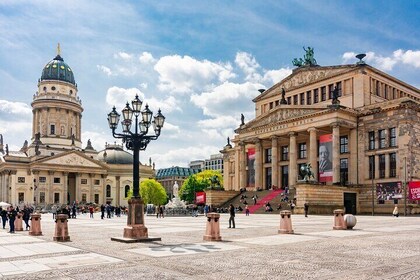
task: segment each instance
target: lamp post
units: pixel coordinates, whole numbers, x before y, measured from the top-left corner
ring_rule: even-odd
[[[139,188],[139,154],[140,150],[145,150],[151,140],[156,140],[159,136],[165,120],[165,118],[161,113],[160,108],[152,120],[153,114],[146,103],[145,109],[141,112],[142,102],[136,95],[130,106],[128,102],[122,112],[123,120],[121,121],[122,129],[122,134],[116,132],[120,118],[120,114],[116,111],[115,105],[108,115],[108,122],[114,138],[121,139],[125,144],[126,148],[133,151],[133,196],[129,201],[129,208],[127,220],[127,227],[124,228],[124,239],[147,240],[153,241],[148,236],[147,228],[144,225],[143,201],[140,195]],[[153,132],[149,134],[149,128],[153,125]],[[116,241],[124,241],[117,238],[110,238]],[[130,129],[134,126],[134,132]],[[133,114],[135,121],[132,120]]]

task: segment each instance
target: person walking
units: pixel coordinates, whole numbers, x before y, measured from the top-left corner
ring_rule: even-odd
[[[399,217],[399,214],[398,207],[396,204],[393,211],[393,216],[398,217]]]
[[[235,208],[232,203],[231,205],[230,203],[229,208],[230,217],[229,220],[229,228],[235,228]]]
[[[101,204],[100,208],[101,210],[101,219],[104,219],[105,213],[105,208],[104,204]]]
[[[29,207],[25,206],[24,207],[24,208],[22,212],[23,212],[23,214],[22,218],[26,225],[26,230],[29,230],[30,226],[29,227],[30,211]]]
[[[94,208],[93,205],[90,205],[89,209],[90,217],[90,218],[94,218],[94,214],[93,216],[94,212]]]
[[[306,202],[304,204],[304,209],[305,217],[308,217],[309,204]]]
[[[5,228],[5,226],[8,219],[7,216],[7,211],[1,207],[0,208],[0,215],[2,219],[2,224],[4,230]]]
[[[248,205],[246,205],[245,208],[245,212],[246,216],[249,216],[250,213]]]
[[[55,205],[53,205],[51,209],[52,215],[53,215],[53,219],[55,219],[57,212],[57,206]]]
[[[12,205],[11,207],[10,205],[8,213],[9,225],[9,233],[15,233],[15,221],[17,214],[17,212]]]

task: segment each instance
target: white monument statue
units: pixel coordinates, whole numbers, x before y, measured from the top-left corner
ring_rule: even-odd
[[[186,206],[185,202],[180,200],[178,194],[179,190],[179,186],[175,180],[175,182],[173,186],[173,199],[172,199],[164,206],[167,208],[181,208],[185,209],[186,207]]]

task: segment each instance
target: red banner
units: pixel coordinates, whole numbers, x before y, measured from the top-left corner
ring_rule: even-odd
[[[325,135],[321,135],[319,138],[319,169],[318,167],[319,175],[319,181],[322,182],[331,182],[333,179],[332,156],[332,134],[329,134]]]
[[[197,191],[195,200],[197,205],[204,204],[206,204],[206,193],[204,192],[198,192]]]
[[[408,183],[409,189],[409,199],[412,200],[420,200],[420,181],[412,181]]]
[[[248,163],[247,161],[248,169],[248,187],[255,187],[255,148],[248,148],[247,157]]]

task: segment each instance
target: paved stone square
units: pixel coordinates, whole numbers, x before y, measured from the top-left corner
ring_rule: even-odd
[[[71,242],[58,243],[53,241],[55,223],[51,214],[43,214],[41,219],[43,236],[28,236],[28,230],[9,235],[6,229],[0,229],[0,279],[7,279],[218,279],[420,279],[420,216],[413,216],[396,218],[391,216],[357,216],[357,224],[353,230],[333,230],[333,216],[310,215],[307,219],[302,215],[292,215],[292,223],[295,234],[278,234],[280,219],[279,214],[255,215],[246,216],[242,214],[236,215],[236,229],[228,229],[228,214],[221,214],[220,222],[222,242],[203,242],[207,220],[203,216],[195,217],[173,217],[157,218],[151,215],[144,218],[151,237],[161,237],[162,241],[147,243],[122,243],[111,241],[110,237],[122,237],[126,216],[100,220],[100,214],[95,213],[95,219],[90,219],[88,214],[69,220],[69,233]]]

